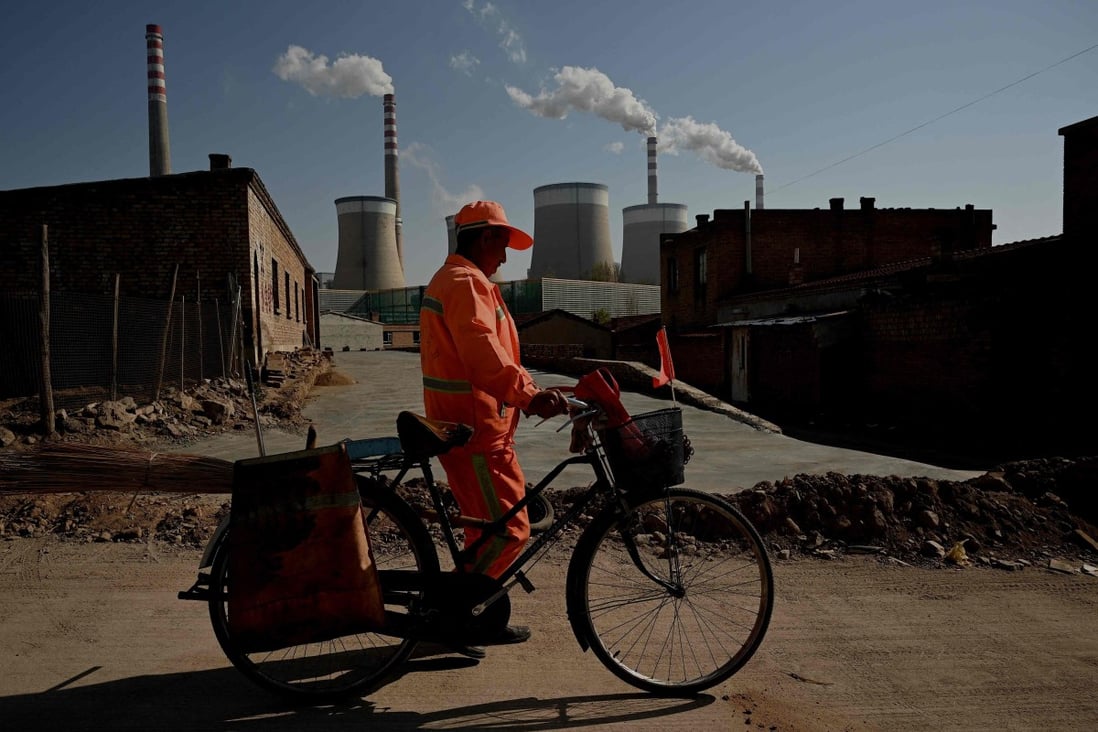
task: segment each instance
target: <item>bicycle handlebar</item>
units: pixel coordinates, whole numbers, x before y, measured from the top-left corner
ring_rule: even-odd
[[[574,397],[565,395],[565,399],[568,406],[579,410],[584,411],[590,408],[589,404]]]

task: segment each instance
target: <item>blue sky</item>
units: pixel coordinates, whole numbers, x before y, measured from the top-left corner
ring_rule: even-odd
[[[767,208],[826,208],[830,197],[876,197],[877,207],[952,208],[969,203],[994,210],[996,244],[1059,233],[1062,228],[1062,126],[1098,115],[1098,2],[1091,0],[855,1],[565,0],[401,0],[397,2],[43,2],[5,5],[0,21],[5,60],[0,69],[0,190],[148,175],[145,24],[163,27],[172,172],[206,169],[210,152],[229,153],[235,167],[256,168],[315,269],[333,271],[337,252],[336,197],[384,194],[382,92],[388,83],[396,95],[407,284],[424,284],[445,256],[445,216],[475,197],[500,200],[514,224],[533,232],[533,188],[575,180],[608,185],[615,256],[620,259],[621,208],[647,202],[645,125],[660,135],[660,202],[687,204],[690,217],[754,201],[754,169],[764,170]],[[524,277],[529,252],[512,254],[502,273],[508,280]]]

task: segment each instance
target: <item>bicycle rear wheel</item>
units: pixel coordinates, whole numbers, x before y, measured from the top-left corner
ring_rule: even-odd
[[[624,515],[614,507],[599,514],[580,538],[570,564],[567,587],[569,612],[601,662],[619,678],[641,689],[662,694],[692,694],[722,682],[739,670],[759,647],[770,621],[773,601],[773,575],[767,554],[757,531],[737,509],[720,498],[687,488],[673,488],[629,497]]]
[[[361,633],[269,651],[250,653],[238,649],[228,622],[228,545],[225,532],[215,552],[211,568],[209,613],[215,634],[228,659],[251,680],[269,691],[314,702],[332,701],[365,691],[381,680],[396,666],[406,660],[416,645],[415,641],[374,633]],[[379,571],[399,569],[438,573],[439,564],[433,541],[417,515],[402,499],[387,489],[377,488],[360,476],[358,480],[372,553]],[[406,612],[408,601],[414,593],[404,593],[402,604],[394,606],[386,595],[386,611]]]

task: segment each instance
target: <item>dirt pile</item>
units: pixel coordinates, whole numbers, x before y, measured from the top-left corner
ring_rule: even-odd
[[[1046,459],[1013,463],[966,482],[839,474],[813,475],[801,474],[773,483],[765,482],[739,494],[725,496],[754,523],[777,559],[794,555],[833,558],[846,553],[872,553],[905,563],[929,566],[976,563],[1012,570],[1060,559],[1076,567],[1098,564],[1098,545],[1088,544],[1086,536],[1098,541],[1098,458],[1078,459]],[[202,548],[229,507],[224,496],[91,493],[0,497],[0,539],[52,535],[68,541],[154,541],[177,547]],[[411,481],[399,490],[414,506],[429,507],[425,489],[416,481]],[[568,509],[582,488],[549,492],[557,516]],[[575,536],[587,519],[583,517],[567,534]]]
[[[728,498],[738,505],[777,551],[795,551],[824,557],[847,551],[877,553],[910,562],[976,562],[1011,568],[1019,561],[1034,563],[1060,558],[1098,563],[1098,512],[1098,458],[1074,459],[1051,458],[1010,463],[969,481],[956,482],[927,479],[830,474],[819,476],[799,475],[774,483],[761,483],[751,490]]]

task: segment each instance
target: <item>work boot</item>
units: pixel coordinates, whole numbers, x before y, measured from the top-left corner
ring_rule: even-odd
[[[486,650],[484,646],[468,645],[458,644],[445,644],[445,648],[452,652],[472,659],[479,660],[486,658]]]
[[[483,639],[482,642],[486,645],[499,645],[523,643],[530,639],[531,635],[530,627],[524,626],[514,626],[508,625],[496,634]]]

